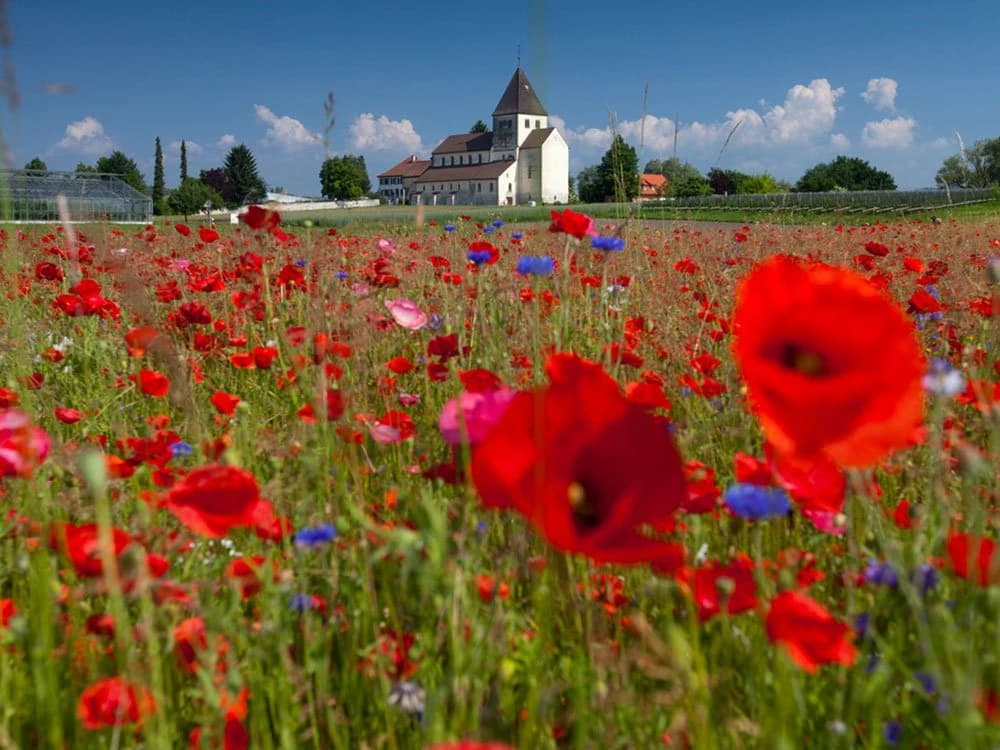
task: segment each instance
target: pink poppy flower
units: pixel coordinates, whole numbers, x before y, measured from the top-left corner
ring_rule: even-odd
[[[398,325],[409,330],[416,330],[424,327],[428,321],[428,317],[412,300],[405,298],[400,298],[393,300],[386,300],[385,305]]]
[[[458,445],[467,440],[469,444],[474,444],[484,439],[489,432],[502,416],[516,393],[508,389],[500,389],[483,393],[464,392],[446,403],[439,418],[439,428],[445,441],[451,445]]]

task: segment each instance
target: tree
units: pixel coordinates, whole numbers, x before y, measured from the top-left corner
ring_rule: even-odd
[[[711,194],[712,190],[706,178],[696,171],[693,173],[689,172],[685,172],[679,177],[669,182],[669,195],[677,197],[691,197]]]
[[[199,178],[200,181],[218,193],[222,197],[224,205],[231,207],[236,206],[238,202],[235,186],[229,178],[227,172],[222,167],[218,167],[207,170],[201,170]]]
[[[184,214],[185,222],[190,214],[195,214],[203,210],[207,201],[211,201],[213,206],[224,206],[223,199],[218,193],[197,179],[188,178],[167,198],[167,207],[172,214]]]
[[[687,162],[682,162],[676,156],[663,160],[652,160],[646,164],[646,173],[659,173],[667,178],[667,195],[674,196],[682,196],[676,190],[676,186],[681,185],[685,191],[682,195],[695,195],[706,194],[703,189],[696,186],[701,183],[709,184],[697,168]],[[711,193],[711,187],[707,191]],[[693,194],[690,190],[696,190]]]
[[[83,162],[79,162],[76,166],[74,171],[79,174],[80,173],[95,173],[99,171],[95,166],[88,165]]]
[[[331,157],[324,160],[320,173],[322,196],[337,200],[347,200],[360,198],[369,192],[371,188],[366,166],[364,156],[346,155],[340,157]]]
[[[163,204],[165,189],[165,182],[163,160],[163,154],[160,139],[156,136],[155,143],[154,170],[154,175],[152,191],[153,208],[155,214],[162,214],[165,207]]]
[[[800,179],[795,188],[801,192],[821,192],[839,190],[855,191],[860,190],[896,190],[896,185],[891,175],[872,166],[866,161],[856,157],[837,156],[832,162],[818,164],[808,170]]]
[[[47,171],[48,168],[45,162],[39,157],[35,157],[24,166],[24,170],[30,170]]]
[[[118,175],[128,184],[140,192],[146,192],[146,187],[143,176],[139,170],[135,161],[120,151],[115,150],[110,156],[98,158],[95,171],[105,173]]]
[[[936,183],[941,186],[960,187],[987,187],[1000,183],[1000,138],[979,140],[959,154],[947,157],[936,175]]]
[[[638,168],[638,157],[634,147],[626,143],[620,134],[616,134],[609,149],[605,154],[599,166],[599,173],[607,195],[613,195],[615,202],[629,202],[639,196],[640,184]]]
[[[469,132],[472,133],[484,133],[488,132],[488,127],[485,122],[480,119],[473,125]]]
[[[708,183],[713,193],[717,195],[728,195],[736,192],[733,176],[734,173],[730,170],[722,170],[718,168],[713,168],[708,175]]]
[[[188,169],[186,145],[186,141],[182,139],[180,147],[180,182],[182,183],[188,179]]]
[[[577,176],[577,192],[581,201],[585,203],[593,203],[603,201],[605,196],[603,189],[599,183],[598,166],[595,165],[584,168]]]
[[[234,203],[240,205],[262,201],[266,194],[266,187],[258,174],[255,159],[249,148],[245,144],[240,144],[229,151],[224,162],[224,168],[227,176],[233,187]]]

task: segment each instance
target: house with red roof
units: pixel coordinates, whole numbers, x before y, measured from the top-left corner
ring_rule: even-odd
[[[379,181],[378,188],[378,194],[386,199],[387,203],[398,204],[408,203],[413,190],[413,184],[416,178],[420,177],[431,165],[431,161],[418,159],[415,155],[411,155],[388,170],[377,175]]]
[[[662,200],[666,195],[668,185],[666,177],[660,174],[644,173],[640,175],[640,188],[639,201],[647,201]]]

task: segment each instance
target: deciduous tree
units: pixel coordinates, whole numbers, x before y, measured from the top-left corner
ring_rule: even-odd
[[[891,175],[872,166],[866,161],[856,157],[839,156],[831,162],[818,164],[808,170],[799,180],[795,188],[802,192],[821,192],[837,190],[855,191],[860,190],[896,190],[896,185]]]
[[[203,210],[207,201],[211,201],[213,206],[220,207],[224,205],[222,197],[215,191],[197,179],[189,178],[182,183],[167,199],[167,207],[171,213],[184,215],[185,221],[190,214],[195,214]]]
[[[330,157],[324,161],[320,173],[322,196],[337,200],[348,200],[361,198],[371,190],[371,185],[363,155],[346,155],[338,157]]]
[[[141,192],[145,192],[147,188],[144,179],[135,161],[120,151],[115,150],[111,155],[99,158],[96,163],[96,171],[98,172],[118,175],[128,184]]]
[[[39,157],[35,157],[24,166],[24,170],[32,170],[47,171],[48,168],[45,162]]]

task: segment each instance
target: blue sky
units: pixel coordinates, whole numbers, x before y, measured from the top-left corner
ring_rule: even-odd
[[[678,156],[705,171],[716,166],[771,174],[795,182],[808,167],[841,154],[861,157],[892,174],[901,188],[930,186],[943,158],[958,151],[957,131],[966,143],[1000,135],[1000,76],[996,61],[995,0],[832,2],[591,3],[558,0],[498,3],[325,2],[321,3],[187,2],[13,0],[7,4],[12,43],[6,54],[13,65],[20,105],[0,107],[0,130],[16,167],[39,155],[51,169],[68,169],[118,148],[134,158],[151,182],[155,136],[165,145],[167,185],[177,184],[177,143],[186,138],[190,173],[220,165],[231,144],[248,144],[268,185],[317,196],[319,167],[327,153],[363,153],[372,178],[410,153],[426,154],[449,133],[466,132],[478,118],[486,122],[515,69],[518,44],[523,67],[570,147],[571,173],[598,162],[609,143],[611,120],[645,160],[672,155],[675,126]],[[335,95],[335,125],[324,144],[324,101],[329,90]]]

